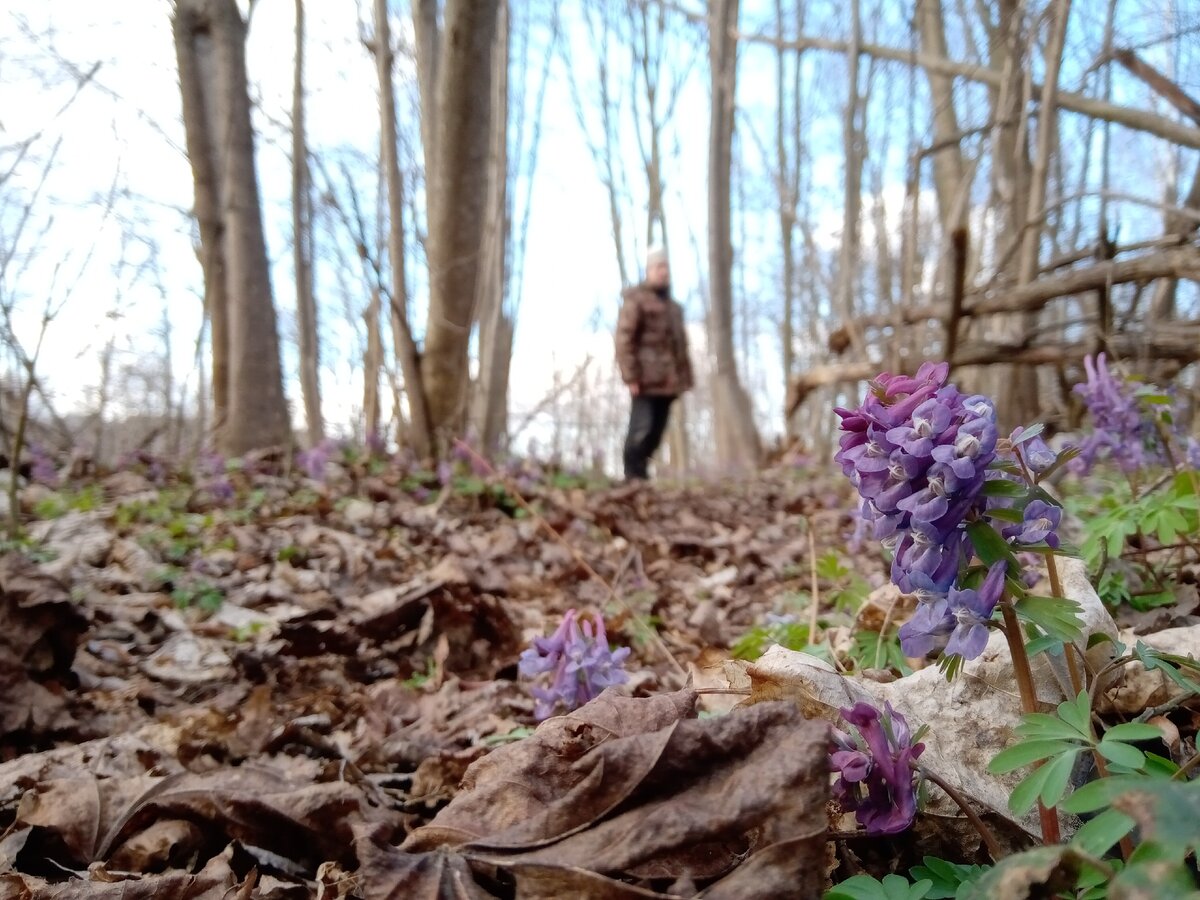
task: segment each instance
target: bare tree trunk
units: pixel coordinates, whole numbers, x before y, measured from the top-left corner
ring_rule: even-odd
[[[508,187],[509,175],[508,146],[508,80],[510,48],[510,26],[508,0],[502,0],[492,61],[493,71],[491,107],[490,170],[478,286],[479,332],[479,382],[472,397],[472,424],[484,454],[493,455],[500,449],[507,423],[507,388],[513,336],[513,324],[507,313],[509,210]]]
[[[465,418],[468,381],[468,346],[475,315],[475,303],[489,168],[491,50],[496,29],[499,0],[447,0],[438,67],[434,180],[427,183],[428,234],[427,247],[430,281],[430,301],[421,371],[431,429],[441,438],[462,428]]]
[[[953,78],[926,68],[933,114],[933,144],[938,148],[933,154],[934,179],[943,238],[960,226],[965,216],[966,204],[958,200],[963,189],[964,167],[959,139],[960,132],[954,101]],[[922,47],[926,54],[943,59],[948,57],[941,0],[917,0],[917,15]]]
[[[410,427],[407,440],[418,457],[429,457],[433,448],[433,431],[430,422],[419,353],[410,327],[404,240],[404,188],[399,165],[395,94],[393,80],[393,57],[386,0],[375,0],[375,49],[380,96],[381,132],[381,163],[387,188],[388,230],[388,248],[391,267],[391,310],[397,345],[395,349],[405,383],[405,389],[409,404]]]
[[[378,286],[374,285],[371,291],[370,299],[364,314],[364,319],[366,330],[366,343],[363,362],[363,433],[366,438],[380,435],[381,406],[379,389],[381,372],[383,367],[383,350],[381,330],[381,292]]]
[[[440,28],[438,12],[439,0],[413,0],[412,4],[420,110],[420,126],[425,166],[425,178],[427,186],[435,182],[437,118],[436,87],[439,75],[440,43]]]
[[[1029,183],[1029,197],[1027,205],[1027,218],[1023,235],[1017,277],[1017,285],[1029,283],[1036,276],[1040,245],[1045,223],[1045,204],[1048,188],[1050,162],[1057,143],[1057,86],[1071,5],[1070,0],[1056,0],[1052,7],[1053,13],[1051,32],[1045,51],[1045,76],[1039,109],[1037,151]]]
[[[847,53],[847,99],[843,114],[844,196],[842,238],[839,256],[836,307],[847,326],[847,335],[856,356],[861,359],[866,358],[866,347],[860,331],[854,325],[854,299],[857,293],[859,264],[861,260],[860,235],[862,167],[866,148],[864,137],[859,127],[861,100],[859,86],[859,63],[861,42],[860,0],[850,0],[851,24],[851,36]]]
[[[710,0],[710,58],[712,89],[709,154],[709,336],[715,363],[714,386],[714,409],[718,462],[728,469],[747,469],[757,465],[760,449],[750,401],[739,379],[733,343],[733,329],[731,199],[732,145],[735,116],[736,68],[736,30],[739,0]]]
[[[321,405],[319,373],[319,348],[313,266],[313,210],[311,177],[306,140],[304,74],[305,15],[303,0],[295,0],[295,50],[292,117],[293,235],[294,262],[296,283],[300,381],[304,405],[309,446],[314,446],[324,439],[324,426]]]
[[[223,292],[208,293],[214,312],[219,301],[228,314],[227,344],[222,347],[228,358],[227,415],[219,430],[219,446],[231,455],[289,443],[291,435],[283,389],[276,318],[271,289],[256,173],[244,51],[246,27],[234,0],[176,0],[174,31],[180,74],[184,124],[196,188],[198,218],[206,221],[200,236],[217,242],[212,251],[205,249],[206,260],[218,261],[212,270],[206,265],[206,281],[223,273]],[[214,370],[222,351],[214,350]],[[220,345],[214,326],[214,349]]]

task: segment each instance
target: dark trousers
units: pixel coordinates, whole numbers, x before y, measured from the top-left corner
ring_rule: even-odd
[[[629,425],[624,448],[624,472],[626,479],[648,479],[648,461],[660,445],[668,420],[674,396],[651,396],[639,395],[632,397]]]

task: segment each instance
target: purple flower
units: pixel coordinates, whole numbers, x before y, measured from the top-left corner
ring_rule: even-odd
[[[1052,548],[1059,547],[1059,539],[1056,531],[1061,519],[1062,510],[1058,507],[1041,500],[1032,500],[1026,506],[1023,512],[1023,521],[1019,524],[1014,523],[1003,529],[1003,536],[1013,543],[1020,544],[1031,544],[1044,543]]]
[[[525,678],[533,678],[544,673],[553,673],[550,689],[535,686],[531,689],[536,701],[535,717],[540,720],[550,717],[560,707],[567,711],[573,710],[593,699],[606,687],[624,683],[628,677],[623,665],[631,650],[627,647],[610,650],[602,617],[596,615],[593,622],[578,616],[575,609],[569,609],[557,630],[548,638],[536,638],[533,646],[522,653],[519,662],[519,674]]]
[[[297,454],[297,463],[310,479],[321,482],[325,481],[327,473],[327,466],[332,458],[337,446],[335,442],[330,439],[325,439],[311,448]]]
[[[830,754],[830,767],[840,775],[833,786],[833,794],[844,810],[854,810],[858,822],[871,835],[887,835],[902,832],[912,824],[916,811],[916,796],[912,764],[925,749],[922,743],[915,744],[905,719],[886,702],[883,712],[866,702],[857,702],[854,707],[840,710],[843,719],[858,731],[858,740],[835,729],[833,735],[834,750]]]
[[[871,390],[861,406],[853,410],[837,409],[843,433],[836,458],[863,498],[862,516],[873,523],[873,533],[893,550],[892,579],[905,591],[911,590],[914,575],[931,579],[942,593],[949,589],[969,557],[969,545],[963,529],[967,521],[983,513],[987,504],[981,493],[998,445],[992,401],[979,395],[965,396],[946,382],[947,364],[924,363],[914,377],[884,374],[871,382]]]
[[[981,654],[987,642],[988,623],[1003,592],[1007,565],[1002,559],[991,566],[979,589],[951,589],[946,600],[950,613],[956,622],[945,649],[945,655],[961,655],[965,661],[973,659]]]
[[[59,474],[52,457],[42,445],[35,443],[29,445],[31,459],[30,478],[34,481],[52,488],[58,487],[60,481]]]
[[[1080,443],[1080,455],[1070,463],[1073,470],[1088,472],[1104,452],[1124,471],[1134,471],[1149,462],[1160,461],[1162,454],[1153,418],[1144,414],[1130,385],[1114,377],[1108,368],[1105,353],[1100,353],[1096,357],[1086,356],[1084,362],[1086,382],[1074,386],[1073,391],[1083,397],[1093,421],[1093,432]]]
[[[954,628],[955,621],[946,598],[941,596],[919,604],[913,616],[899,628],[898,635],[902,650],[906,657],[917,659],[922,658],[935,649],[939,649],[944,645],[946,638]]]
[[[1009,438],[1010,443],[1014,450],[1019,453],[1028,469],[1035,475],[1040,475],[1047,471],[1058,460],[1058,454],[1050,448],[1040,434],[1036,433],[1022,438],[1021,435],[1030,430],[1019,426],[1012,433]]]

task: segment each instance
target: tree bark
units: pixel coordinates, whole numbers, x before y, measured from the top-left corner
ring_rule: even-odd
[[[406,440],[418,457],[430,457],[433,447],[433,432],[430,422],[419,352],[412,334],[408,312],[408,299],[404,237],[404,187],[399,165],[395,94],[393,80],[393,58],[387,0],[374,0],[375,43],[381,122],[381,163],[387,190],[388,228],[388,247],[391,275],[391,311],[397,345],[395,349],[405,384],[405,391],[409,404],[410,426]]]
[[[709,0],[710,22],[709,49],[712,90],[709,147],[709,337],[715,364],[714,383],[714,406],[718,463],[727,470],[752,468],[757,465],[760,447],[749,398],[739,378],[733,344],[733,330],[731,198],[732,144],[735,117],[736,71],[736,29],[739,0]]]
[[[427,183],[428,234],[427,255],[429,263],[430,301],[421,371],[432,432],[444,439],[465,425],[469,338],[473,326],[489,168],[491,51],[495,33],[499,0],[448,0],[438,63],[434,179]]]
[[[293,245],[296,286],[300,381],[305,411],[308,444],[312,448],[324,439],[324,427],[320,396],[318,318],[314,286],[313,255],[313,210],[311,177],[306,136],[304,76],[305,16],[303,0],[295,0],[295,54],[293,78],[292,131]]]
[[[502,0],[492,61],[491,127],[488,188],[478,285],[479,333],[479,381],[472,397],[472,424],[482,452],[494,456],[501,448],[507,424],[507,390],[513,338],[513,324],[507,313],[508,272],[509,201],[508,118],[510,32],[508,0]]]
[[[935,187],[939,212],[939,219],[943,235],[948,235],[961,226],[965,218],[966,204],[958,200],[963,189],[964,167],[959,139],[960,131],[956,113],[952,77],[926,68],[925,72],[928,80],[933,117],[933,142],[939,149],[932,154]],[[943,59],[948,57],[941,0],[917,0],[917,15],[922,47],[927,56]]]
[[[228,374],[220,388],[226,392],[225,417],[218,430],[218,446],[231,456],[290,442],[291,434],[283,388],[276,317],[272,295],[256,173],[245,60],[246,26],[234,0],[177,0],[173,26],[180,73],[184,124],[196,188],[196,202],[206,263],[206,292],[212,315],[220,304],[227,315],[228,334],[219,336],[213,320],[214,367],[227,360]],[[209,291],[209,278],[220,284]],[[221,383],[214,374],[214,394]]]

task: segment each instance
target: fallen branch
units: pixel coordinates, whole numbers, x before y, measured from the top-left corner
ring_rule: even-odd
[[[1003,363],[1022,365],[1039,365],[1081,362],[1084,356],[1095,351],[1094,341],[1029,345],[990,342],[986,344],[964,345],[949,361],[952,367],[989,365]],[[1107,342],[1110,353],[1116,357],[1138,356],[1176,362],[1182,366],[1200,360],[1200,322],[1177,322],[1169,329],[1148,333],[1123,333],[1110,336]],[[881,363],[874,361],[860,361],[816,367],[795,378],[789,387],[785,410],[786,416],[791,417],[811,392],[821,387],[870,379],[879,374]]]

